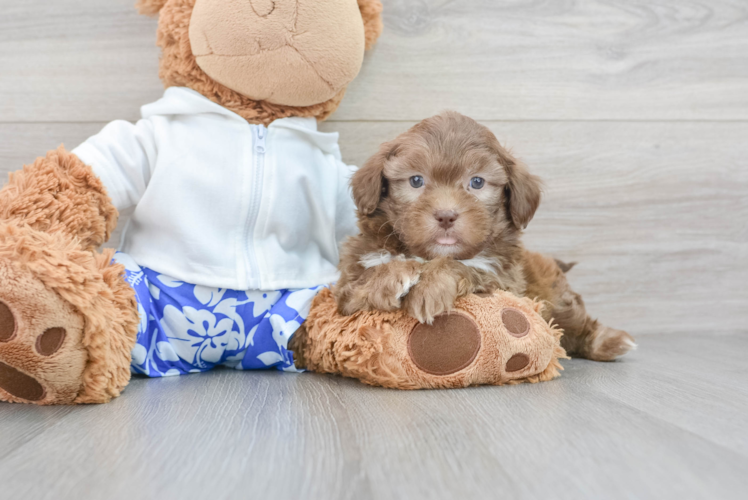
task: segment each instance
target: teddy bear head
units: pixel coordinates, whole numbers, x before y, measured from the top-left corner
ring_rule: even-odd
[[[382,30],[380,0],[139,0],[138,5],[140,13],[159,16],[157,43],[162,49],[159,75],[165,87],[182,86],[190,88],[243,117],[250,122],[267,124],[278,118],[293,116],[327,118],[338,106],[348,85],[357,75],[362,65],[364,51],[372,47]]]

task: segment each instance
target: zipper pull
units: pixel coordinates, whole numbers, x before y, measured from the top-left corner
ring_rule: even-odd
[[[265,141],[267,129],[262,125],[258,125],[255,129],[256,140],[255,143],[255,151],[259,154],[265,154]]]

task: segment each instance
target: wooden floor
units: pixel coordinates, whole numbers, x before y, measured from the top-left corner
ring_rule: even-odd
[[[552,498],[575,499],[744,499],[748,481],[748,436],[745,431],[748,412],[748,373],[745,369],[748,335],[685,335],[642,336],[639,349],[623,361],[605,364],[579,360],[566,361],[563,378],[544,384],[425,392],[405,392],[367,387],[355,381],[312,374],[252,373],[221,370],[206,374],[155,380],[135,379],[122,397],[107,405],[94,407],[45,407],[5,405],[0,410],[0,497],[57,500],[159,498],[386,499]]]
[[[544,498],[745,498],[748,490],[748,254],[748,1],[739,0],[385,0],[385,31],[338,110],[321,128],[338,132],[345,161],[359,165],[382,143],[421,119],[445,109],[455,109],[483,122],[545,181],[545,198],[524,239],[529,247],[580,263],[568,277],[595,316],[638,337],[639,350],[612,365],[569,360],[561,380],[535,386],[406,393],[368,388],[352,381],[306,374],[218,372],[167,380],[135,380],[119,400],[100,407],[44,408],[0,404],[0,499],[199,498]],[[131,0],[26,0],[3,3],[0,16],[0,175],[12,171],[64,142],[70,149],[114,119],[138,120],[140,106],[161,96],[154,20],[136,15]]]

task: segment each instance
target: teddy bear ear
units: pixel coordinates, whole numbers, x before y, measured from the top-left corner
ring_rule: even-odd
[[[368,50],[374,46],[383,29],[383,23],[381,17],[382,5],[380,0],[358,0],[358,3],[364,23],[365,33],[365,49]]]
[[[158,14],[162,7],[166,4],[168,0],[137,0],[136,7],[139,13],[145,15],[154,16]]]

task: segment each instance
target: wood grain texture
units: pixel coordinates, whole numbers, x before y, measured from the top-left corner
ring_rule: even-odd
[[[628,330],[635,335],[662,333],[746,331],[748,319],[748,177],[748,123],[687,123],[486,122],[496,135],[546,181],[542,204],[525,237],[528,248],[551,254],[563,260],[581,262],[569,275],[573,287],[584,296],[589,311],[607,324]],[[63,141],[71,148],[101,128],[104,123],[68,124],[0,124],[0,175],[17,168]],[[382,143],[410,127],[410,122],[361,123],[333,122],[321,126],[326,131],[339,130],[344,157],[349,163],[361,165]],[[120,235],[116,232],[109,246],[116,246]]]
[[[4,2],[0,25],[0,122],[108,121],[119,118],[137,119],[140,106],[158,98],[164,92],[158,77],[158,50],[155,44],[156,20],[138,15],[134,8],[135,0],[29,0],[22,2]]]
[[[327,376],[220,370],[205,374],[155,380],[135,379],[120,399],[103,406],[48,408],[0,404],[0,480],[4,498],[64,499],[95,498],[219,498],[402,499],[481,498],[739,499],[747,488],[748,447],[739,421],[748,409],[748,376],[740,356],[723,354],[744,352],[748,342],[746,335],[684,335],[676,346],[672,336],[654,335],[642,339],[640,349],[619,363],[564,361],[566,369],[561,379],[544,384],[445,391],[397,391],[367,387],[354,381]]]
[[[354,81],[335,119],[345,120],[419,120],[448,106],[482,120],[568,119],[701,120],[748,119],[748,6],[743,0],[657,0],[651,1],[595,0],[540,2],[533,0],[384,0],[385,30],[376,48],[370,53],[358,79]],[[5,3],[0,21],[0,122],[136,120],[139,107],[161,95],[161,85],[157,78],[158,50],[155,46],[155,20],[136,15],[132,0],[30,0]]]
[[[545,180],[544,199],[526,234],[525,243],[531,249],[552,254],[563,260],[581,262],[568,276],[574,288],[583,295],[590,312],[608,324],[631,331],[634,335],[649,333],[746,331],[748,320],[748,146],[748,123],[546,122],[485,122],[503,143]],[[340,130],[344,159],[359,165],[376,150],[377,145],[407,129],[411,123],[334,123],[323,128]]]
[[[44,499],[221,498],[398,499],[444,498],[593,499],[744,498],[748,485],[748,437],[744,423],[748,407],[748,334],[748,4],[743,0],[560,0],[385,0],[385,32],[332,120],[321,128],[338,132],[345,161],[359,165],[384,142],[426,116],[452,108],[482,120],[546,181],[544,202],[526,234],[527,246],[580,264],[568,276],[594,315],[637,336],[641,347],[616,364],[566,360],[563,378],[546,384],[452,391],[404,392],[370,388],[350,380],[323,376],[222,370],[178,378],[133,381],[122,397],[105,406],[41,408],[0,403],[0,498]],[[137,120],[140,106],[161,97],[154,20],[136,15],[132,0],[29,0],[3,3],[0,26],[0,177],[63,143],[71,149],[114,119]]]
[[[748,4],[741,1],[600,1],[592,0],[551,2],[478,0],[468,1],[432,0],[394,0],[385,3],[385,36],[349,92],[352,96],[338,114],[337,119],[420,119],[447,106],[479,119],[746,119],[748,106]],[[429,99],[414,99],[405,88]]]

